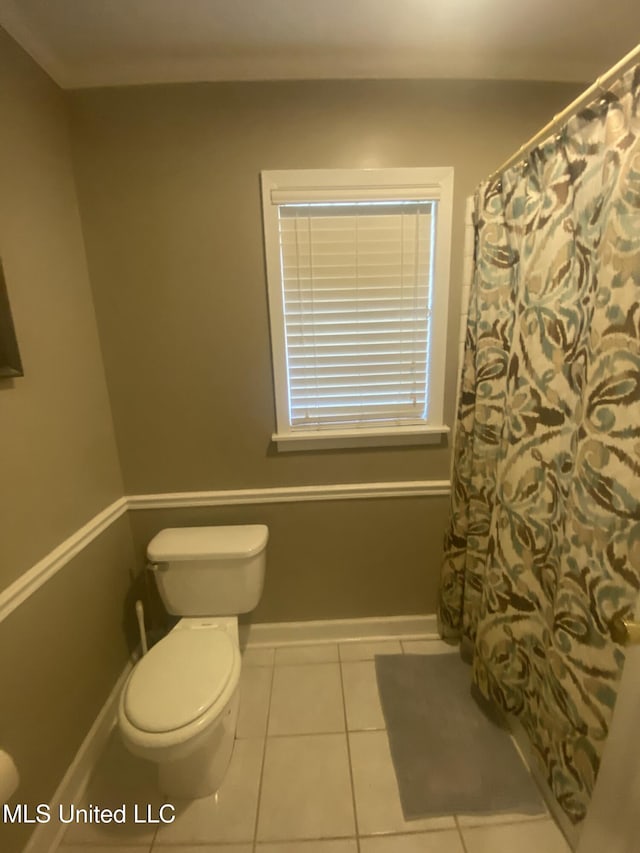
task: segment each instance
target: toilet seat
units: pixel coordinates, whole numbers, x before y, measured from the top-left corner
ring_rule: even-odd
[[[122,699],[122,709],[127,720],[137,731],[151,736],[171,733],[207,721],[216,716],[220,698],[227,702],[231,680],[237,682],[239,671],[239,652],[227,632],[214,626],[182,630],[174,630],[147,653],[138,663],[128,681]]]

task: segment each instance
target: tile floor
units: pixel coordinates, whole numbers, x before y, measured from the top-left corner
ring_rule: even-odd
[[[570,849],[550,816],[531,818],[515,814],[480,817],[453,815],[407,822],[403,818],[376,685],[373,655],[385,653],[441,653],[452,649],[437,640],[409,641],[389,640],[247,650],[244,655],[237,740],[226,779],[216,796],[190,802],[176,802],[176,822],[158,826],[128,821],[125,825],[71,824],[57,853],[238,853],[514,853],[569,853]],[[149,803],[153,817],[163,800],[155,788],[154,767],[126,753],[115,731],[90,783],[84,802],[114,807],[127,803],[131,815],[134,803],[143,804],[142,819]]]

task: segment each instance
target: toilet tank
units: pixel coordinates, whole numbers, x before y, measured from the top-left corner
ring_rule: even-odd
[[[152,539],[147,548],[147,558],[154,573],[160,595],[169,613],[180,616],[229,616],[249,612],[256,607],[263,589],[268,528],[264,525],[221,526],[171,528],[163,529]]]

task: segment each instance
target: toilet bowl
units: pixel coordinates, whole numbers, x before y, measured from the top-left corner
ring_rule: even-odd
[[[127,680],[120,697],[119,720],[121,735],[131,752],[158,765],[159,787],[165,794],[180,798],[198,798],[212,793],[220,786],[232,754],[239,703],[240,656],[236,620],[229,617],[223,620],[184,619],[140,661]]]
[[[157,763],[159,788],[170,797],[191,799],[207,796],[219,788],[231,759],[238,715],[241,660],[236,613],[252,610],[261,595],[264,573],[264,553],[268,536],[267,528],[261,525],[248,526],[170,529],[163,531],[150,543],[147,553],[155,572],[159,590],[169,612],[184,616],[174,628],[136,664],[120,695],[118,722],[124,743],[133,754]],[[215,607],[225,615],[183,615],[211,610]]]

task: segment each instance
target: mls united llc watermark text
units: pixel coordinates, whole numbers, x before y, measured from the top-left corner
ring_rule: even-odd
[[[176,815],[174,805],[167,803],[157,806],[149,804],[123,804],[114,808],[106,808],[92,804],[80,807],[70,804],[66,805],[62,804],[54,808],[47,804],[30,805],[23,803],[12,806],[4,804],[2,808],[2,822],[9,824],[46,824],[56,820],[62,824],[80,823],[85,824],[124,824],[128,822],[136,824],[169,824],[174,822]]]

